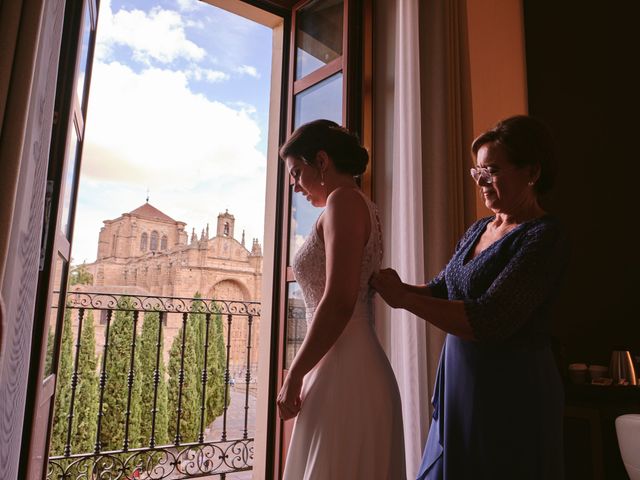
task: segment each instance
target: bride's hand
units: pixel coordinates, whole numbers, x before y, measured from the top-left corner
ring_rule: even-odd
[[[377,291],[387,304],[393,308],[401,308],[403,303],[403,299],[406,292],[405,286],[396,271],[390,268],[386,268],[379,271],[379,272],[372,275],[369,282],[372,288]]]
[[[300,410],[301,406],[301,402],[300,395],[302,387],[302,379],[288,375],[283,384],[277,398],[277,403],[280,416],[283,420],[287,420],[296,416]]]

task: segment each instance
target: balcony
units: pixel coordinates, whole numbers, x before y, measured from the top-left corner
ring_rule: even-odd
[[[156,479],[217,478],[249,479],[253,468],[255,403],[257,359],[257,337],[260,314],[260,302],[214,299],[165,297],[76,291],[68,293],[60,344],[55,412],[53,421],[47,479]]]

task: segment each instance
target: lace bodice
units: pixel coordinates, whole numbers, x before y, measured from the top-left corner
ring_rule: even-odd
[[[305,303],[307,316],[307,323],[311,321],[314,312],[324,293],[326,280],[326,255],[324,244],[317,231],[317,219],[306,240],[294,257],[293,270],[296,280],[301,287]],[[369,285],[369,281],[371,274],[379,269],[383,253],[382,242],[382,235],[377,206],[367,198],[359,191],[368,206],[371,224],[371,231],[364,249],[360,278],[360,288],[354,314],[366,314],[367,318],[372,319],[371,310],[371,301],[374,292]]]

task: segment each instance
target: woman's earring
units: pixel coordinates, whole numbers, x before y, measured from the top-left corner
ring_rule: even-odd
[[[324,175],[322,171],[321,172],[321,180],[320,185],[323,186],[325,185],[324,179]]]

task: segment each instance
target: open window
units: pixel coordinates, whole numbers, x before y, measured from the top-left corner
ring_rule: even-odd
[[[276,415],[275,398],[287,369],[306,332],[302,299],[290,267],[292,259],[320,212],[294,193],[286,169],[277,157],[278,147],[297,126],[317,118],[329,118],[359,134],[367,148],[371,145],[370,61],[371,49],[366,39],[370,40],[371,0],[305,0],[294,5],[286,0],[206,0],[211,4],[254,19],[264,11],[259,21],[274,28],[274,55],[270,112],[266,230],[264,242],[265,260],[263,298],[261,337],[265,354],[259,358],[268,365],[259,381],[263,403],[259,406],[257,426],[265,441],[257,441],[254,456],[263,458],[258,477],[281,478],[292,423],[282,423]],[[33,399],[32,418],[25,419],[25,441],[29,458],[24,462],[26,478],[42,478],[45,473],[48,432],[50,428],[70,258],[77,191],[98,13],[98,0],[66,0],[63,34],[56,92],[55,117],[47,182],[47,213],[49,220],[43,236],[43,252],[37,297],[36,323],[31,362],[29,397]],[[168,238],[155,231],[142,233],[139,242],[140,251],[166,250]],[[371,193],[371,163],[361,182],[364,192]]]
[[[23,445],[29,457],[22,462],[25,478],[41,478],[45,472],[48,437],[53,411],[53,402],[57,379],[57,367],[67,283],[71,258],[71,246],[80,164],[84,137],[87,106],[98,14],[98,0],[68,0],[65,5],[61,48],[56,87],[54,122],[52,133],[45,203],[45,219],[43,231],[32,349],[28,398],[34,402],[32,418],[25,418]]]
[[[290,37],[287,107],[287,136],[303,123],[322,118],[332,120],[359,134],[365,146],[370,146],[371,126],[371,114],[364,80],[369,77],[371,50],[362,33],[370,27],[370,8],[368,3],[350,0],[311,0],[297,3],[292,10],[292,29]],[[281,172],[284,189],[281,195],[282,209],[281,253],[279,295],[279,325],[277,369],[277,391],[281,385],[306,333],[305,309],[300,288],[295,280],[291,266],[296,253],[307,237],[322,209],[311,206],[301,194],[295,192],[287,171],[284,167]],[[281,478],[294,420],[284,422],[274,418],[276,425],[276,459],[274,463],[274,478]],[[361,184],[364,192],[371,193],[371,162]]]

